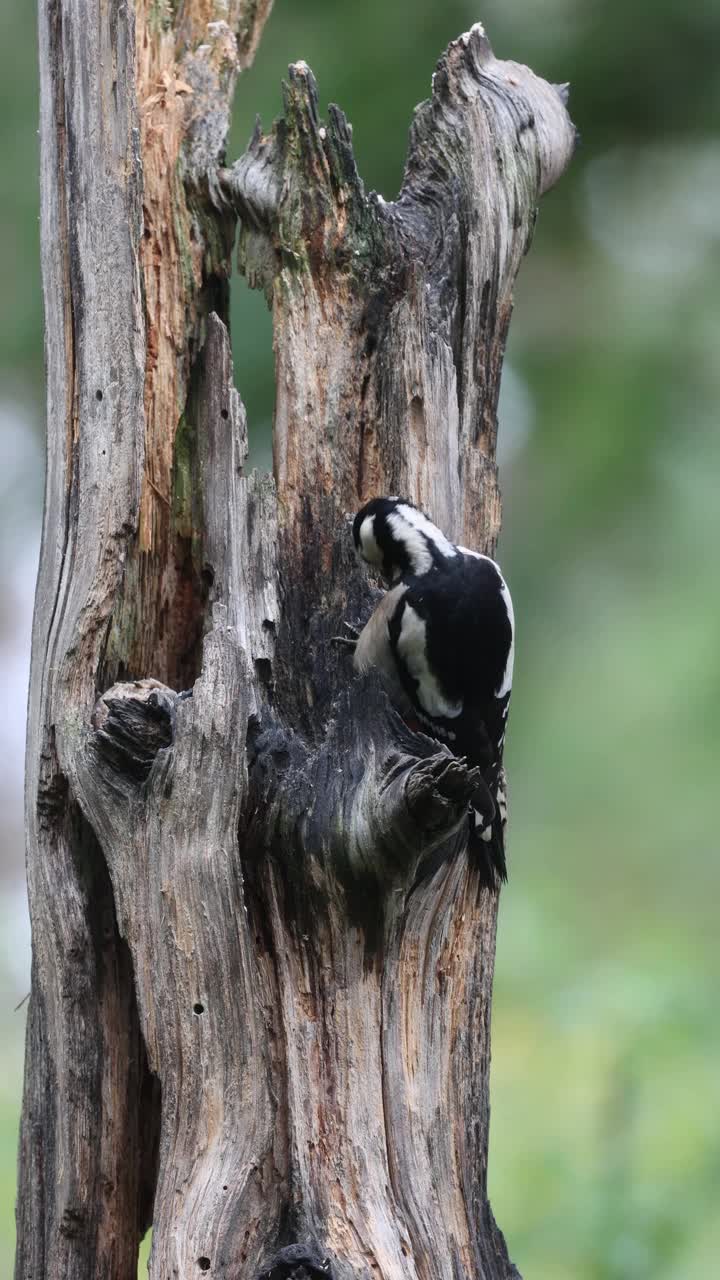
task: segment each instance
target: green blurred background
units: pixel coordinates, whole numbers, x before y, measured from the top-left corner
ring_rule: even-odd
[[[717,568],[720,528],[719,340],[720,8],[714,0],[633,0],[489,0],[485,2],[277,0],[255,65],[238,86],[230,157],[244,147],[257,111],[267,125],[280,109],[280,82],[289,61],[303,57],[317,73],[322,104],[337,100],[352,120],[357,157],[366,184],[392,199],[399,186],[412,107],[427,94],[434,61],[449,40],[482,18],[498,55],[526,62],[551,81],[572,81],[571,110],[583,138],[570,172],[543,203],[535,241],[518,281],[500,408],[500,466],[505,508],[501,555],[514,595],[519,635],[509,754],[512,788],[511,879],[502,897],[494,1010],[490,1187],[494,1210],[524,1280],[706,1280],[720,1268],[720,953],[717,921],[720,883],[716,806],[720,729],[720,601]],[[0,377],[0,668],[4,689],[0,739],[0,1280],[12,1275],[14,1167],[25,1010],[12,1011],[29,987],[29,953],[22,873],[21,773],[29,631],[42,489],[43,373],[37,218],[37,82],[33,7],[24,0],[4,0],[0,15]],[[238,279],[232,284],[237,383],[248,406],[255,460],[267,466],[273,390],[270,320],[263,300]]]

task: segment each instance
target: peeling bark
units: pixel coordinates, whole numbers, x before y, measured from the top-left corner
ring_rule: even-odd
[[[487,1201],[489,1027],[497,902],[467,863],[463,833],[478,774],[399,720],[373,675],[354,680],[333,638],[343,618],[363,619],[377,597],[352,558],[346,516],[375,492],[404,492],[422,504],[455,539],[492,551],[501,515],[494,459],[497,393],[515,275],[531,237],[538,198],[568,163],[574,138],[561,93],[518,65],[496,61],[479,26],[452,44],[436,68],[431,99],[415,112],[402,191],[393,204],[364,192],[341,111],[320,122],[314,80],[304,63],[290,68],[283,118],[229,169],[222,154],[234,76],[251,59],[270,6],[252,1],[124,4],[88,16],[76,0],[41,0],[42,227],[48,375],[48,481],[33,644],[27,771],[28,864],[34,947],[20,1159],[17,1277],[132,1277],[140,1235],[153,1219],[152,1277],[330,1275],[339,1280],[516,1276]],[[242,270],[272,301],[277,371],[273,478],[245,474],[246,416],[233,379],[226,325],[228,256],[239,217]]]

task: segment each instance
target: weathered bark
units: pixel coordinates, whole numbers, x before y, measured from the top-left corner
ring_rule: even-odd
[[[34,949],[20,1161],[17,1277],[131,1277],[143,1228],[153,1219],[152,1276],[297,1274],[437,1280],[516,1276],[486,1199],[489,1027],[497,902],[466,861],[462,831],[477,776],[441,746],[404,726],[372,677],[355,681],[332,638],[343,618],[363,618],[375,597],[351,557],[345,516],[372,494],[398,491],[417,499],[451,535],[488,551],[497,539],[496,404],[515,273],[531,237],[538,197],[563,171],[574,141],[561,93],[516,64],[496,62],[479,26],[451,45],[434,74],[432,98],[415,112],[403,189],[392,205],[365,193],[354,163],[349,126],[336,107],[322,126],[312,76],[303,63],[291,68],[283,119],[230,169],[221,163],[233,77],[253,52],[270,5],[247,0],[109,6],[88,13],[78,0],[41,0],[43,250],[48,372],[48,478],[30,693],[27,790],[28,858]],[[245,414],[233,383],[226,324],[228,256],[239,215],[242,269],[272,299],[277,371],[273,478],[245,475]]]

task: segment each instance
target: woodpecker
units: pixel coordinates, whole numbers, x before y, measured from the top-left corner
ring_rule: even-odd
[[[514,617],[510,593],[498,565],[491,558],[451,542],[431,520],[411,502],[401,497],[379,497],[368,502],[353,518],[353,539],[359,559],[379,572],[389,587],[355,642],[354,665],[360,673],[373,666],[382,672],[390,697],[402,715],[480,769],[487,789],[469,812],[468,848],[489,883],[506,879],[504,840],[506,789],[502,761],[513,673]]]

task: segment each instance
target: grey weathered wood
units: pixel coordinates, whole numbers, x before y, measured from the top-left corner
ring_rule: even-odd
[[[178,420],[205,310],[222,298],[232,219],[219,220],[198,179],[203,120],[193,130],[193,178],[184,185],[171,162],[184,151],[186,92],[174,93],[175,75],[192,78],[165,4],[121,3],[88,8],[81,0],[39,0],[41,227],[46,334],[48,444],[43,540],[36,599],[28,723],[26,803],[28,877],[33,935],[33,984],[28,1018],[25,1095],[20,1142],[17,1277],[134,1277],[139,1239],[152,1214],[158,1121],[157,1083],[146,1066],[130,953],[118,930],[106,862],[68,782],[99,691],[145,655],[150,669],[171,680],[188,664],[182,638],[202,631],[197,606],[200,569],[181,563],[188,532],[169,513]],[[198,63],[203,28],[215,17],[241,33],[237,64],[250,57],[270,4],[196,2],[183,5],[188,60]],[[192,201],[197,271],[181,273],[181,236],[189,233]],[[215,109],[232,94],[232,57],[218,66]],[[153,327],[157,298],[171,299],[158,338]],[[165,606],[171,583],[177,595],[182,626]],[[207,137],[206,166],[214,176],[217,138]],[[217,238],[204,260],[203,216]],[[153,397],[157,384],[163,388],[162,406]],[[171,206],[173,217],[152,217]]]
[[[342,1280],[516,1276],[487,1202],[489,1026],[497,901],[466,860],[462,829],[478,775],[398,718],[373,674],[356,679],[334,637],[343,618],[364,618],[377,595],[352,558],[346,516],[373,492],[403,492],[423,503],[452,536],[491,551],[500,521],[494,455],[499,378],[515,274],[532,232],[537,200],[569,160],[574,137],[561,94],[518,65],[496,61],[479,26],[452,44],[436,68],[431,99],[415,111],[402,194],[392,205],[365,193],[354,163],[349,126],[335,107],[322,124],[312,75],[302,63],[290,69],[283,119],[230,169],[221,162],[233,76],[251,55],[270,5],[192,3],[82,12],[78,0],[41,2],[43,249],[48,361],[48,485],[34,636],[28,748],[28,862],[35,948],[20,1159],[17,1277],[131,1277],[141,1231],[153,1216],[152,1276],[330,1274]],[[277,370],[273,479],[245,475],[246,424],[229,357],[226,274],[235,216],[241,217],[241,266],[272,300]]]

